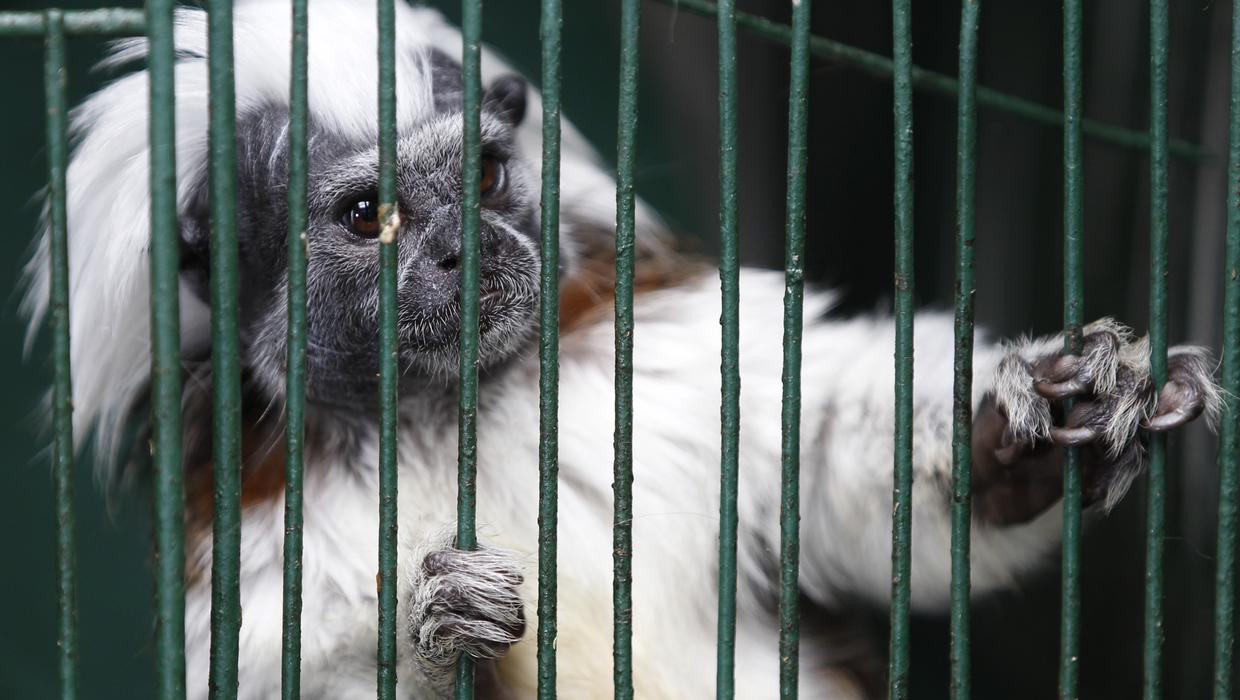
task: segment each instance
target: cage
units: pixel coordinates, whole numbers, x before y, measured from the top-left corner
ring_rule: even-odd
[[[786,203],[806,208],[807,230],[832,232],[803,240],[808,279],[845,286],[847,310],[893,304],[906,321],[915,301],[955,305],[962,321],[972,324],[971,295],[955,296],[957,277],[976,280],[978,319],[1004,333],[1077,324],[1102,312],[1148,321],[1153,336],[1190,337],[1222,349],[1224,386],[1235,395],[1239,325],[1235,279],[1217,268],[1225,248],[1228,270],[1240,265],[1240,218],[1224,204],[1237,188],[1236,124],[1225,96],[1235,95],[1232,8],[1155,2],[1139,10],[1118,1],[1036,8],[944,3],[777,3],[626,2],[612,6],[565,8],[561,34],[559,2],[544,2],[542,10],[467,2],[442,8],[466,29],[505,49],[528,76],[542,74],[549,109],[559,108],[546,81],[562,81],[564,108],[606,152],[614,152],[622,190],[634,186],[683,231],[703,231],[701,247],[731,262],[783,265],[783,241],[746,232],[784,230]],[[1153,458],[1151,516],[1134,497],[1079,543],[1069,535],[1062,582],[1052,574],[1016,595],[970,606],[965,592],[948,620],[910,616],[897,583],[891,619],[883,609],[859,612],[880,648],[891,642],[890,664],[877,683],[892,695],[1043,697],[1057,688],[1065,696],[1230,697],[1237,445],[1234,406],[1227,404],[1216,476],[1213,439],[1198,431],[1172,441],[1166,458]],[[21,697],[53,693],[58,667],[64,695],[114,695],[134,692],[133,678],[148,674],[147,693],[176,696],[176,567],[162,556],[159,583],[150,583],[145,517],[127,510],[114,530],[61,430],[55,447],[56,501],[47,498],[46,459],[26,419],[48,381],[23,371],[18,330],[10,314],[9,373],[18,401],[8,402],[15,480],[33,495],[8,513],[11,546],[35,573],[5,593],[22,639],[9,635],[5,691]],[[37,212],[22,202],[48,179],[37,134],[48,133],[46,157],[63,163],[64,75],[71,75],[69,95],[84,94],[94,79],[83,70],[98,49],[76,47],[101,36],[144,32],[167,41],[169,3],[152,2],[146,12],[33,9],[0,14],[1,49],[21,66],[7,80],[23,94],[39,94],[40,61],[46,68],[47,106],[9,109],[11,156],[5,210],[19,212],[17,232],[34,231]],[[156,481],[157,530],[175,550],[177,470],[165,469],[170,481]],[[65,524],[77,506],[77,543],[60,539],[61,578],[53,580],[51,511]],[[147,646],[151,586],[162,589],[159,643]],[[735,145],[740,167],[727,167],[720,195],[719,137]],[[15,282],[26,235],[14,235],[7,278]],[[580,86],[597,73],[622,77],[598,89],[606,101]],[[787,150],[805,155],[805,169],[785,180]],[[1144,570],[1147,555],[1164,562],[1165,583]],[[977,237],[972,261],[955,245],[956,235]],[[52,623],[53,589],[62,591],[59,637]],[[1064,163],[1084,164],[1081,179],[1063,178]],[[168,433],[160,451],[174,462],[176,439]],[[906,325],[898,357],[915,351]],[[901,278],[917,285],[890,284],[893,256]],[[73,611],[75,594],[81,607],[81,647]],[[620,663],[617,694],[631,682]],[[77,560],[77,587],[63,588]],[[538,636],[548,659],[552,636]],[[225,18],[229,2],[208,6]],[[621,91],[619,119],[609,100]],[[468,544],[469,518],[463,518],[462,542]]]

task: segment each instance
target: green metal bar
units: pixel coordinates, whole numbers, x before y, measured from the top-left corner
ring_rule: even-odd
[[[1222,385],[1224,398],[1224,409],[1220,425],[1218,534],[1217,538],[1215,604],[1214,700],[1228,700],[1233,697],[1232,675],[1235,613],[1235,595],[1236,535],[1240,520],[1240,398],[1240,327],[1240,0],[1232,0],[1232,17],[1231,83],[1226,250],[1225,254]]]
[[[739,265],[737,219],[737,70],[735,0],[720,0],[718,22],[720,148],[720,271],[722,302],[721,375],[721,453],[716,698],[730,700],[734,695],[734,670],[736,629],[738,493],[740,409],[739,338]]]
[[[1065,351],[1079,354],[1082,345],[1083,299],[1083,258],[1082,76],[1081,52],[1082,0],[1064,0],[1064,307]],[[1076,698],[1078,693],[1079,659],[1081,499],[1082,483],[1078,448],[1066,448],[1063,471],[1063,544],[1060,664],[1059,681],[1059,696],[1065,700]]]
[[[152,360],[151,377],[155,487],[155,537],[157,554],[156,603],[157,691],[163,700],[185,697],[184,620],[184,509],[181,407],[181,372],[179,326],[179,239],[176,194],[174,74],[173,0],[147,0],[149,36],[151,199],[151,308]]]
[[[893,0],[894,116],[895,172],[894,184],[895,212],[895,267],[894,271],[895,353],[895,404],[891,622],[889,662],[889,699],[898,700],[907,697],[910,637],[910,606],[912,491],[913,316],[914,309],[913,210],[913,166],[911,0]]]
[[[462,0],[462,47],[463,111],[461,274],[461,321],[459,366],[457,547],[467,550],[476,548],[476,451],[479,314],[479,288],[481,209],[480,189],[482,160],[480,121],[482,92],[480,68],[481,52],[482,0]],[[471,658],[463,655],[457,665],[456,698],[464,700],[474,697],[474,665]]]
[[[556,696],[557,571],[558,478],[559,293],[559,211],[561,116],[560,112],[562,11],[561,0],[543,0],[541,14],[543,137],[541,205],[540,372],[540,432],[539,455],[540,485],[539,521],[538,664],[538,696],[540,700],[553,700]]]
[[[283,597],[283,618],[281,691],[284,700],[297,700],[300,696],[300,664],[302,597],[304,428],[307,330],[307,294],[306,290],[307,244],[305,235],[308,219],[308,74],[307,70],[308,32],[307,0],[294,0],[292,4],[288,187],[288,320],[286,394],[286,434]]]
[[[783,333],[781,432],[781,523],[779,608],[780,628],[780,697],[784,700],[797,698],[799,665],[799,613],[800,435],[805,216],[807,156],[809,51],[811,0],[801,0],[793,5],[789,98],[785,240],[785,281]]]
[[[211,250],[210,293],[211,297],[214,470],[213,474],[212,597],[209,690],[212,700],[236,699],[238,688],[238,663],[240,623],[241,471],[240,448],[241,410],[239,344],[239,255],[237,230],[235,92],[233,57],[233,17],[231,0],[211,0],[208,9],[210,105],[210,164]]]
[[[46,39],[44,69],[49,169],[49,240],[51,256],[50,281],[51,319],[54,364],[53,407],[52,477],[56,519],[56,580],[58,603],[58,670],[61,699],[77,698],[78,674],[77,670],[78,642],[76,600],[76,558],[73,474],[74,459],[72,413],[66,184],[66,176],[69,146],[66,89],[66,54],[64,16],[58,9],[46,12]]]
[[[380,444],[379,467],[379,563],[378,696],[380,700],[395,700],[397,676],[397,557],[398,541],[397,502],[398,471],[397,456],[398,389],[399,369],[398,363],[399,341],[397,330],[397,240],[400,227],[397,185],[397,137],[395,51],[395,0],[379,0],[378,7],[378,103],[379,208],[383,227],[380,234],[379,257]]]
[[[913,567],[911,548],[913,541],[913,156],[913,34],[910,26],[913,21],[910,0],[892,0],[893,31],[895,144],[895,447],[894,486],[892,494],[892,638],[888,666],[888,698],[895,700],[906,698],[909,693],[909,581]]]
[[[981,0],[962,0],[959,51],[959,72],[961,88],[958,98],[957,164],[957,213],[953,411],[952,533],[951,546],[951,695],[954,700],[967,700],[970,696],[970,541],[971,523],[972,389],[974,334],[974,247],[975,229],[977,45]]]
[[[1168,29],[1169,21],[1167,0],[1150,0],[1150,74],[1151,108],[1150,130],[1152,144],[1150,158],[1150,243],[1151,249],[1149,346],[1152,381],[1160,392],[1167,379],[1167,265],[1169,226],[1168,201]],[[1157,700],[1162,696],[1161,679],[1163,639],[1164,553],[1166,518],[1166,435],[1152,432],[1149,437],[1149,466],[1147,488],[1143,697],[1147,700]]]
[[[633,303],[635,208],[634,180],[639,56],[640,0],[621,0],[621,38],[616,205],[617,209],[615,313],[615,415],[614,444],[613,627],[614,694],[617,700],[631,700],[634,692],[632,673],[632,603],[631,594],[632,564],[632,401]]]
[[[69,36],[131,36],[145,33],[147,28],[146,16],[143,10],[115,8],[59,11],[58,20],[62,32]],[[49,19],[45,12],[31,11],[0,12],[0,37],[19,37],[36,38],[43,37],[49,29]]]
[[[811,52],[816,56],[838,62],[879,78],[888,79],[893,78],[895,67],[891,58],[818,36],[811,37]],[[1065,125],[1065,115],[1050,107],[979,85],[976,98],[980,105],[1017,115],[1031,121],[1058,128]],[[1132,150],[1147,151],[1150,147],[1150,137],[1142,132],[1086,119],[1081,121],[1084,134],[1101,141]],[[792,30],[789,26],[739,11],[736,15],[738,25],[756,36],[787,45],[792,41]],[[912,80],[914,88],[937,94],[956,97],[960,88],[957,80],[949,76],[913,66]],[[1173,155],[1191,160],[1209,160],[1217,155],[1200,146],[1179,140],[1172,140],[1170,150]],[[717,12],[716,4],[707,0],[658,0],[697,15],[712,16]]]

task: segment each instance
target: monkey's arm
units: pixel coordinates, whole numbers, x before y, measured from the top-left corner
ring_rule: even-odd
[[[1064,355],[1062,335],[998,344],[979,338],[975,350],[973,401],[972,585],[978,594],[1004,587],[1022,572],[1037,567],[1058,544],[1061,530],[1062,444],[1082,445],[1083,502],[1115,504],[1144,465],[1143,435],[1150,430],[1168,430],[1205,412],[1216,414],[1221,399],[1207,351],[1197,347],[1172,348],[1168,388],[1156,397],[1149,376],[1148,347],[1115,322],[1101,321],[1087,326],[1082,356]],[[851,594],[886,603],[890,594],[894,407],[893,370],[894,326],[889,319],[828,323],[806,335],[806,382],[819,380],[803,410],[801,582],[806,593],[825,603]],[[913,509],[912,598],[916,607],[945,608],[950,580],[950,537],[953,338],[951,317],[926,312],[916,318],[913,417]],[[834,370],[815,365],[824,360],[839,364]]]

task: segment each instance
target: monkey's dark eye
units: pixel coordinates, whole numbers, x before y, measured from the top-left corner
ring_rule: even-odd
[[[482,156],[482,169],[480,181],[480,191],[483,196],[494,194],[502,190],[505,184],[505,172],[504,163],[492,156]]]
[[[379,219],[379,207],[376,199],[372,197],[364,197],[353,202],[342,218],[342,224],[348,228],[351,232],[362,238],[373,239],[379,236],[381,228],[381,223]]]

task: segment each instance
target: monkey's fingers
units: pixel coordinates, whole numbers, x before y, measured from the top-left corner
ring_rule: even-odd
[[[1205,408],[1205,398],[1193,386],[1175,381],[1168,381],[1160,392],[1154,414],[1143,427],[1154,432],[1164,432],[1189,422],[1201,415]]]
[[[1066,446],[1077,446],[1090,443],[1099,438],[1099,421],[1103,407],[1093,402],[1082,401],[1074,405],[1062,427],[1053,427],[1050,432],[1051,441],[1057,445]]]

